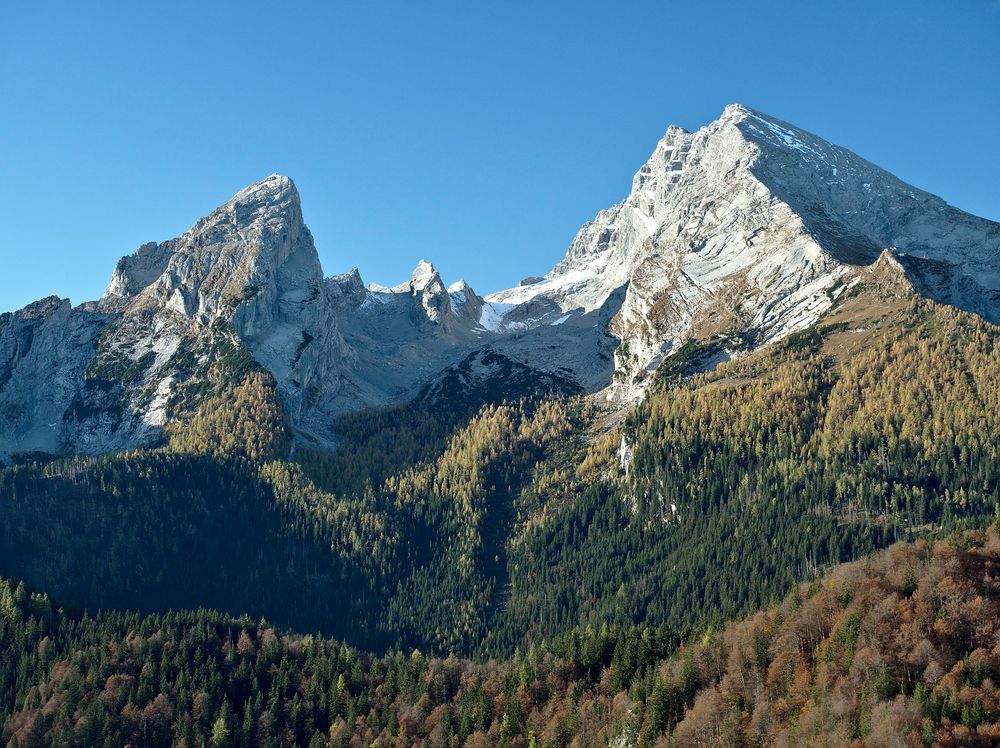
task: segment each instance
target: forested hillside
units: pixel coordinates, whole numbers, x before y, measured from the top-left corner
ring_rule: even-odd
[[[205,612],[146,616],[117,613],[83,616],[57,607],[48,597],[27,592],[23,584],[0,583],[0,713],[4,743],[22,748],[56,745],[103,746],[434,746],[651,746],[866,745],[991,746],[1000,740],[1000,538],[994,530],[954,535],[941,542],[900,543],[872,558],[839,567],[820,580],[795,586],[781,604],[735,624],[678,632],[667,627],[578,627],[548,643],[522,650],[506,661],[482,663],[429,656],[416,650],[373,657],[331,641],[281,633],[267,624]]]
[[[992,517],[1000,495],[1000,354],[997,328],[972,315],[899,296],[892,290],[870,288],[839,308],[819,326],[797,334],[765,351],[721,365],[708,374],[691,373],[718,352],[719,341],[692,342],[664,365],[659,382],[623,425],[629,475],[613,482],[589,477],[575,482],[563,476],[542,502],[546,508],[512,540],[512,595],[504,617],[511,630],[552,636],[578,623],[641,621],[677,625],[728,616],[762,607],[797,580],[808,578],[826,565],[850,560],[902,538]],[[587,454],[592,461],[602,448],[599,442]],[[599,472],[612,470],[607,454]]]
[[[686,627],[759,609],[801,580],[901,539],[982,524],[993,516],[1000,494],[1000,366],[998,329],[980,318],[875,285],[857,291],[818,326],[702,374],[697,371],[730,342],[717,337],[691,342],[666,362],[644,401],[619,428],[592,400],[565,394],[565,383],[468,391],[460,408],[427,395],[404,407],[345,416],[338,422],[339,446],[333,451],[294,449],[273,379],[234,350],[241,367],[227,369],[190,418],[172,427],[164,447],[99,458],[70,458],[0,470],[0,570],[79,609],[155,612],[206,607],[340,639],[360,648],[500,657],[582,625]]]

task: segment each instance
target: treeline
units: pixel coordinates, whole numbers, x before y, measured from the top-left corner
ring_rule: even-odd
[[[515,518],[513,498],[555,442],[580,427],[582,405],[572,400],[488,405],[466,423],[420,443],[428,458],[373,487],[371,470],[323,480],[324,472],[335,472],[349,450],[310,455],[301,465],[283,458],[289,443],[270,377],[254,371],[239,384],[207,399],[194,417],[171,428],[167,447],[98,458],[76,458],[0,470],[0,568],[83,608],[155,611],[203,607],[267,617],[300,630],[322,631],[372,650],[418,646],[429,650],[469,652],[482,637],[507,573],[505,541]],[[343,432],[361,444],[384,441],[385,434],[348,423]],[[341,494],[318,487],[324,482],[350,488]],[[398,426],[385,419],[392,435]],[[420,422],[415,414],[402,422]]]
[[[281,633],[268,625],[207,612],[150,615],[107,613],[91,616],[70,613],[20,585],[0,580],[0,737],[7,746],[206,746],[234,748],[273,746],[588,746],[647,746],[870,745],[992,746],[1000,737],[1000,541],[995,530],[954,535],[946,541],[901,543],[869,559],[842,566],[820,580],[795,586],[781,604],[736,624],[680,631],[665,627],[584,627],[521,651],[507,660],[482,663],[396,651],[376,658],[329,640]]]
[[[998,447],[1000,436],[998,329],[978,318],[928,303],[915,303],[876,320],[826,323],[704,374],[691,374],[706,344],[691,343],[667,363],[659,382],[621,428],[600,432],[594,403],[530,390],[525,371],[513,378],[521,389],[484,390],[452,413],[430,392],[407,406],[346,416],[338,424],[338,449],[293,454],[274,381],[232,351],[235,362],[201,398],[197,412],[171,426],[166,447],[103,458],[78,458],[0,470],[0,570],[79,608],[154,611],[208,607],[330,636],[373,651],[422,649],[431,653],[502,657],[580,626],[668,625],[678,629],[759,609],[831,564],[858,558],[900,539],[988,522],[1000,497]],[[617,454],[622,436],[632,456],[625,476]],[[470,378],[454,374],[449,389]]]
[[[723,365],[710,373],[671,377],[652,390],[624,424],[623,433],[632,455],[629,474],[622,487],[596,481],[517,541],[510,557],[517,566],[510,613],[523,631],[534,625],[546,635],[581,622],[638,620],[674,624],[736,614],[764,606],[792,582],[807,578],[827,565],[854,559],[901,538],[989,521],[1000,498],[1000,408],[1000,354],[997,328],[974,316],[922,302],[874,324],[861,336],[853,323],[808,330],[770,348]]]

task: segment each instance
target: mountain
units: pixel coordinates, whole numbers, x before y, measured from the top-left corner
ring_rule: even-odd
[[[0,458],[0,549],[0,732],[11,745],[140,743],[150,745],[498,745],[910,744],[991,745],[997,741],[996,535],[981,532],[1000,512],[1000,325],[995,324],[997,225],[959,212],[834,146],[744,107],[729,107],[720,120],[693,134],[672,128],[634,180],[632,194],[582,229],[561,264],[515,288],[483,296],[461,281],[449,285],[426,260],[395,286],[364,282],[357,270],[325,278],[293,183],[277,174],[246,189],[176,239],[142,246],[119,263],[103,298],[77,307],[52,297],[0,318]]]
[[[563,259],[544,277],[528,277],[517,287],[481,297],[462,280],[447,287],[433,265],[421,260],[409,280],[395,286],[365,285],[356,270],[325,279],[292,180],[276,174],[243,190],[176,239],[144,245],[118,263],[103,298],[76,307],[52,297],[0,318],[0,459],[34,453],[104,453],[159,442],[168,424],[194,411],[205,396],[252,365],[272,374],[299,443],[327,447],[337,442],[332,423],[340,414],[406,402],[477,350],[505,358],[542,376],[565,378],[585,392],[601,392],[623,406],[637,401],[662,362],[691,339],[718,341],[711,366],[812,326],[880,260],[920,294],[996,321],[1000,319],[1000,225],[959,211],[837,146],[744,106],[730,105],[718,120],[693,133],[672,126],[634,178],[629,196],[582,227]]]
[[[356,272],[324,279],[312,237],[303,222],[298,192],[289,178],[274,175],[242,191],[175,240],[144,245],[118,263],[103,298],[71,309],[67,302],[51,298],[0,318],[0,396],[3,406],[0,428],[0,453],[57,452],[103,453],[156,442],[168,422],[197,407],[206,393],[247,366],[263,366],[275,379],[289,416],[304,440],[319,441],[334,414],[398,400],[449,363],[477,339],[471,328],[483,302],[464,282],[447,291],[432,266],[421,262],[411,281],[391,289],[367,290]],[[58,371],[54,388],[49,376]]]
[[[901,264],[909,281],[924,295],[997,321],[1000,312],[1000,225],[962,212],[933,196],[909,186],[856,155],[797,128],[740,105],[730,105],[719,119],[693,134],[672,126],[634,178],[631,192],[624,202],[604,211],[579,231],[564,259],[546,276],[486,297],[506,329],[581,322],[601,310],[613,313],[607,330],[621,343],[615,351],[616,390],[628,400],[640,394],[650,374],[688,339],[725,338],[727,356],[758,347],[814,324],[883,253]]]
[[[0,534],[0,734],[5,745],[411,745],[994,745],[1000,723],[996,532],[982,532],[1000,513],[1000,337],[996,271],[998,225],[960,212],[835,146],[752,110],[734,105],[696,134],[672,128],[636,176],[628,198],[583,227],[561,263],[511,289],[482,296],[463,281],[448,284],[428,261],[394,286],[365,282],[356,269],[325,278],[292,181],[276,174],[243,190],[176,239],[144,245],[117,264],[103,298],[75,307],[53,296],[0,318],[0,463]]]

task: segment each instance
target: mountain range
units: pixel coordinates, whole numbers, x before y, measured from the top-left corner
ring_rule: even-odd
[[[992,746],[1000,739],[1000,536],[1000,225],[962,212],[835,145],[759,112],[734,104],[696,133],[671,127],[633,179],[629,196],[584,225],[554,269],[485,295],[419,261],[409,280],[391,286],[364,281],[357,270],[326,277],[292,180],[276,174],[246,188],[175,239],[145,244],[119,261],[102,298],[76,306],[52,296],[0,317],[0,743],[21,748],[48,746],[500,746],[514,748],[765,745]]]
[[[442,395],[444,381],[463,388],[493,386],[513,369],[555,391],[594,394],[614,410],[638,403],[660,366],[689,341],[712,341],[714,352],[699,363],[705,369],[744,355],[814,325],[871,274],[889,274],[921,296],[1000,322],[1000,225],[959,211],[846,150],[760,112],[734,103],[719,119],[693,133],[672,125],[633,178],[629,196],[582,226],[561,262],[544,275],[526,277],[517,287],[481,295],[462,280],[447,285],[432,264],[421,259],[409,280],[393,286],[365,283],[356,269],[326,278],[303,216],[299,193],[289,178],[275,174],[242,190],[177,238],[146,244],[119,261],[102,298],[76,306],[52,296],[0,317],[0,460],[13,461],[40,454],[103,454],[160,443],[169,424],[195,411],[240,350],[273,376],[297,444],[320,449],[337,445],[333,422],[344,414]]]

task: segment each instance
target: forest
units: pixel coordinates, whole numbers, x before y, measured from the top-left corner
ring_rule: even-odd
[[[520,370],[502,386],[443,393],[449,380],[404,405],[340,417],[336,450],[307,449],[296,443],[272,377],[239,349],[219,359],[206,384],[184,389],[190,413],[170,425],[162,446],[102,457],[29,458],[0,471],[0,574],[9,580],[10,639],[5,733],[15,745],[92,744],[105,732],[132,744],[299,745],[425,739],[436,745],[553,745],[626,735],[622,745],[763,743],[777,740],[797,746],[826,730],[843,729],[851,736],[880,735],[889,719],[905,720],[928,745],[960,729],[993,729],[995,651],[973,687],[985,689],[978,702],[897,669],[844,723],[842,705],[810,708],[818,677],[832,689],[841,676],[875,689],[848,665],[839,674],[815,661],[830,636],[855,640],[870,608],[842,604],[859,618],[840,635],[840,612],[832,611],[802,653],[773,674],[763,653],[740,678],[740,692],[724,677],[733,657],[723,634],[766,617],[777,632],[790,610],[787,596],[823,591],[823,574],[888,547],[926,550],[976,543],[995,554],[994,542],[979,532],[998,514],[1000,483],[1000,329],[975,316],[927,301],[864,293],[852,296],[817,326],[703,372],[702,363],[733,341],[692,340],[663,364],[642,403],[623,418],[556,378],[540,380]],[[943,644],[937,660],[946,678],[962,659],[992,648],[963,638]],[[990,605],[997,597],[986,579],[967,580]],[[943,602],[913,625],[938,628]],[[718,733],[708,733],[698,714],[715,714]],[[887,570],[874,587],[898,584]]]
[[[481,662],[395,650],[377,658],[331,640],[285,633],[264,622],[205,611],[167,614],[73,613],[20,584],[0,580],[0,717],[5,745],[22,748],[56,745],[95,746],[427,746],[653,746],[863,745],[993,746],[1000,737],[1000,520],[988,531],[957,532],[938,542],[901,542],[865,560],[839,566],[820,579],[795,585],[781,602],[740,622],[679,630],[668,627],[577,626],[556,639],[519,650],[506,660]]]
[[[749,613],[779,598],[794,583],[903,539],[977,526],[990,519],[1000,498],[1000,371],[997,328],[972,315],[919,300],[871,309],[872,305],[843,309],[824,324],[701,374],[693,368],[712,341],[693,341],[668,361],[643,401],[617,428],[601,425],[607,414],[592,399],[529,387],[477,392],[456,408],[426,396],[401,407],[346,415],[337,423],[341,444],[333,451],[295,449],[271,375],[240,360],[239,378],[225,371],[191,417],[172,426],[163,447],[108,456],[29,462],[0,470],[0,571],[79,609],[151,612],[207,608],[335,638],[372,652],[416,648],[443,655],[501,657],[579,626],[689,626]]]

